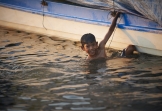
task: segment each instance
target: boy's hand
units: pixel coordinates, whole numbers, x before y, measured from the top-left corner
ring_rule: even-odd
[[[112,13],[111,11],[111,16],[116,17],[114,16],[118,16],[119,18],[120,12],[113,11]]]
[[[118,18],[120,16],[120,12],[117,12],[116,15]]]
[[[112,11],[114,12],[111,12],[111,16],[115,17],[115,16],[117,12],[116,11]]]

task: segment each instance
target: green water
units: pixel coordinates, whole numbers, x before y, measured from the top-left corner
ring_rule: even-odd
[[[127,58],[111,57],[112,53],[118,52],[114,50],[107,50],[108,59],[104,60],[98,60],[91,62],[84,61],[86,54],[80,50],[78,42],[64,40],[54,37],[44,36],[37,34],[19,31],[0,27],[0,111],[72,111],[84,111],[88,110],[97,111],[162,111],[162,57],[159,57],[142,54],[137,58]]]

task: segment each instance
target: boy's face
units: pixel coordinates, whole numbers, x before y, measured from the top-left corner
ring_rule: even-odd
[[[97,52],[98,46],[98,42],[94,42],[90,43],[84,44],[84,46],[82,46],[82,50],[87,52],[89,54],[87,55],[94,56]]]

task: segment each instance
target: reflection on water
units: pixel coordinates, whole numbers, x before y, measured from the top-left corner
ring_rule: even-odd
[[[87,111],[85,110],[102,111],[162,111],[162,68],[161,64],[162,58],[148,55],[142,55],[138,58],[124,58],[112,57],[105,60],[98,60],[90,62],[83,61],[86,56],[79,48],[79,43],[46,36],[3,28],[1,26],[0,31],[0,106],[0,110],[9,111],[36,111],[40,110],[47,111]],[[110,56],[114,55],[108,51]]]

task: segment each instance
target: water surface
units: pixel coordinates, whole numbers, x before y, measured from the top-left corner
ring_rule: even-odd
[[[88,110],[97,111],[162,111],[162,62],[162,58],[160,57],[153,56],[142,54],[137,58],[120,58],[116,56],[111,56],[118,52],[111,49],[107,50],[108,59],[89,62],[84,61],[86,54],[80,50],[79,43],[72,41],[31,33],[0,27],[0,99],[0,110],[5,111],[84,111]]]

